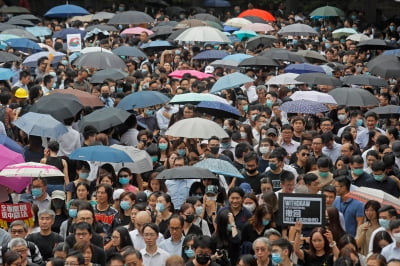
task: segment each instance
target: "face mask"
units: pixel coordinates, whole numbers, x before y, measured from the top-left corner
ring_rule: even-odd
[[[356,67],[355,69],[357,70],[355,71],[359,73],[362,72],[363,67]]]
[[[229,142],[221,142],[221,147],[224,149],[229,149],[231,147],[231,143]]]
[[[397,243],[400,243],[400,233],[395,233],[392,235],[394,239]]]
[[[130,202],[128,201],[121,201],[120,204],[120,206],[122,210],[126,210],[130,209],[131,205],[130,207]]]
[[[375,180],[378,181],[382,181],[384,179],[385,175],[383,174],[381,175],[373,175]]]
[[[52,88],[56,88],[57,86],[56,82],[55,81],[52,85]]]
[[[280,254],[278,253],[272,253],[271,256],[272,261],[274,264],[278,264],[282,262],[282,259]]]
[[[263,226],[265,226],[269,225],[270,221],[270,220],[263,219],[262,222]]]
[[[77,216],[77,209],[69,209],[68,211],[69,217],[74,218]]]
[[[293,45],[297,45],[298,41],[297,39],[293,39],[292,42]]]
[[[270,151],[269,147],[260,147],[259,150],[261,154],[266,154]]]
[[[231,224],[227,224],[227,231],[232,231],[232,225]]]
[[[158,156],[152,156],[151,159],[152,157],[152,162],[157,162],[158,160]]]
[[[117,9],[121,12],[122,12],[126,9],[124,7],[120,7]]]
[[[211,147],[209,148],[211,153],[216,155],[217,154],[219,153],[219,147]]]
[[[146,110],[145,114],[148,116],[154,115],[153,114],[153,110]]]
[[[356,124],[357,128],[358,127],[363,125],[363,119],[357,119]]]
[[[332,31],[332,27],[330,26],[328,26],[327,29],[328,31]]]
[[[102,93],[102,95],[101,93],[102,97],[106,99],[107,98],[110,96],[109,93]]]
[[[267,135],[261,135],[261,139],[263,139],[267,138]]]
[[[343,114],[341,114],[337,116],[340,121],[345,121],[347,119],[347,115]]]
[[[248,111],[248,105],[244,105],[242,108],[243,111],[246,112]]]
[[[253,169],[245,168],[246,172],[248,172],[249,174],[253,174],[259,169],[255,168]]]
[[[161,151],[163,151],[167,150],[168,146],[168,144],[166,143],[159,143],[158,146]]]
[[[389,227],[389,225],[390,221],[386,219],[379,218],[379,222],[380,226],[381,226],[386,229],[390,228]]]
[[[256,207],[256,205],[254,204],[243,204],[244,209],[245,208],[252,213],[255,209]]]
[[[241,138],[242,139],[246,139],[247,137],[247,133],[243,132],[240,132]]]
[[[352,20],[356,20],[357,18],[357,16],[356,15],[352,15],[351,18]]]
[[[328,49],[332,46],[331,45],[330,43],[326,43],[324,44],[326,49]]]
[[[61,64],[65,66],[69,63],[68,62],[67,60],[61,60]]]
[[[184,149],[178,149],[177,152],[179,156],[185,156],[186,152],[186,150]]]
[[[201,206],[197,207],[196,206],[195,211],[197,216],[200,216],[203,212],[203,207]]]
[[[186,215],[186,217],[185,221],[188,223],[192,223],[195,217],[192,213],[191,215]]]
[[[117,89],[116,87],[116,92],[119,93],[123,92],[123,88],[119,87]]]
[[[165,209],[165,207],[163,203],[156,203],[156,210],[159,212],[163,212]]]
[[[206,254],[200,254],[196,255],[196,260],[199,264],[204,265],[208,263],[210,261],[211,257],[210,255]]]
[[[43,193],[41,188],[32,188],[32,192],[31,190],[33,197],[37,198],[41,196],[42,196]]]
[[[79,178],[82,179],[87,179],[89,177],[89,173],[85,172],[81,173],[79,173]]]
[[[389,26],[390,31],[395,31],[395,26]]]
[[[319,171],[319,176],[323,178],[324,178],[328,177],[329,173],[330,172],[325,172]]]
[[[357,169],[353,169],[352,171],[354,175],[358,176],[362,175],[364,171],[363,168],[355,168]]]
[[[269,168],[270,166],[271,170],[275,170],[279,167],[274,163],[269,163]]]
[[[148,70],[144,69],[141,69],[142,74],[144,74],[144,75],[148,73]]]
[[[266,102],[266,104],[268,107],[272,107],[273,103],[272,100],[268,99]]]
[[[180,55],[181,53],[181,51],[179,50],[175,50],[175,55]]]
[[[120,177],[119,179],[119,183],[123,185],[129,184],[129,178],[127,177]]]
[[[215,196],[209,197],[208,195],[207,200],[212,201],[216,201],[217,200],[217,196]]]
[[[254,121],[255,121],[256,116],[258,115],[256,114],[252,115],[251,116],[251,120]]]

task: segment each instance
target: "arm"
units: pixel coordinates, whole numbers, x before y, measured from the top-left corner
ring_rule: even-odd
[[[63,169],[64,177],[64,181],[65,185],[69,184],[70,180],[69,182],[68,168],[68,165],[66,161],[67,160],[62,159]]]
[[[332,248],[332,252],[334,257],[334,260],[335,262],[338,257],[339,259],[339,254],[340,252],[337,246],[335,241],[333,241],[333,236],[331,231],[330,230],[326,230],[325,236],[329,242],[330,247]]]
[[[232,238],[234,238],[238,235],[238,231],[237,227],[235,223],[234,217],[232,213],[229,213],[228,215],[228,219],[229,223],[232,227],[232,232],[231,230],[232,236],[231,234]]]
[[[369,223],[368,222],[363,224],[358,227],[356,237],[355,237],[357,244],[358,247],[360,247],[365,243],[366,239],[366,233],[369,227]]]
[[[295,253],[300,260],[304,260],[304,251],[300,248],[301,244],[301,240],[300,236],[301,236],[302,225],[300,222],[296,222],[295,227],[294,225],[295,231],[295,240],[293,248]]]

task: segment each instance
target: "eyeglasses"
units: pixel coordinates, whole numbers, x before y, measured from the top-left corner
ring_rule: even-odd
[[[172,231],[177,231],[181,229],[181,227],[170,227],[168,228]]]
[[[14,234],[22,234],[26,231],[22,229],[20,230],[11,230],[11,233]]]
[[[300,155],[305,156],[310,156],[310,154],[308,153],[303,153]]]

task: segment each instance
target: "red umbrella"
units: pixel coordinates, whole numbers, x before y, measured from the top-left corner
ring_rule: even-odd
[[[76,96],[81,104],[84,106],[89,106],[93,107],[104,106],[104,103],[97,97],[91,94],[84,91],[79,90],[75,89],[68,89],[60,90],[62,89],[57,89],[53,91],[50,94],[58,93],[63,94],[70,94]]]
[[[238,17],[253,16],[259,17],[267,21],[276,21],[275,17],[270,13],[267,11],[260,9],[248,9],[239,14]]]

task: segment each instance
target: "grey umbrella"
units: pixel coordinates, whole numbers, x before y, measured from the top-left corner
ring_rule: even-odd
[[[400,107],[397,105],[389,105],[385,106],[382,106],[374,108],[369,111],[374,112],[377,114],[381,117],[386,116],[384,117],[398,116],[396,117],[400,116]]]
[[[0,31],[3,31],[9,29],[24,29],[24,27],[16,25],[8,24],[4,23],[0,23]]]
[[[10,34],[25,38],[35,41],[38,41],[37,37],[35,36],[31,33],[23,29],[7,29],[2,32],[2,34]]]
[[[381,55],[372,59],[367,65],[368,68],[370,72],[374,74],[383,78],[389,78],[398,77],[400,74],[400,60],[398,57],[390,55]]]
[[[217,179],[217,175],[216,177],[212,172],[207,169],[191,166],[184,166],[180,167],[169,169],[164,170],[157,175],[156,179],[162,179],[166,180],[175,179],[201,179],[205,178],[210,179]]]
[[[122,79],[128,76],[128,73],[125,72],[120,69],[113,68],[109,68],[103,70],[97,71],[93,74],[90,80],[90,83],[101,83],[105,81],[103,80],[109,79],[116,80],[114,81]]]
[[[361,106],[375,106],[379,105],[379,102],[377,98],[372,94],[368,91],[364,89],[347,87],[340,87],[342,88],[337,88],[332,90],[327,94],[329,94],[335,99],[338,105],[345,105],[350,107]]]
[[[121,56],[127,56],[140,57],[147,58],[146,54],[136,47],[128,46],[121,46],[111,51],[116,55]]]
[[[262,56],[253,56],[255,57],[247,58],[240,62],[239,67],[248,66],[279,66],[279,64],[274,60],[268,57]]]
[[[11,19],[7,21],[6,24],[16,25],[23,26],[34,26],[36,25],[32,22],[28,20],[18,19]]]
[[[21,58],[18,57],[13,54],[6,52],[0,51],[0,61],[1,63],[5,62],[20,61],[21,61]]]
[[[16,19],[30,20],[32,21],[39,22],[41,19],[34,15],[30,14],[24,14],[20,15],[14,16],[11,18]]]
[[[260,53],[259,55],[267,57],[270,57],[271,59],[278,60],[296,62],[303,63],[306,61],[304,57],[300,55],[285,49],[282,49],[274,48]]]
[[[73,63],[74,65],[82,67],[93,67],[97,69],[101,69],[114,68],[124,69],[126,66],[123,60],[115,54],[106,52],[94,52],[90,53],[87,53],[82,55],[77,59]]]
[[[363,85],[380,87],[384,87],[388,85],[387,81],[381,78],[370,75],[364,75],[366,74],[363,75],[359,75],[345,76],[342,81],[343,81],[344,84],[346,84]]]
[[[194,15],[193,14],[192,18],[195,19],[206,21],[206,20],[215,22],[222,25],[220,19],[219,19],[216,17],[210,14],[206,13],[199,13]]]
[[[384,40],[378,39],[370,39],[368,40],[360,41],[358,45],[357,43],[357,47],[364,49],[373,50],[381,50],[392,49],[392,47],[387,44]]]
[[[88,26],[86,29],[87,32],[89,32],[95,29],[96,28],[100,30],[108,31],[112,31],[116,32],[120,31],[118,29],[111,25],[99,24],[95,24],[97,25]]]
[[[297,23],[296,24],[292,24],[281,28],[282,29],[278,31],[278,34],[288,36],[286,35],[301,36],[317,36],[320,34],[317,32],[311,27],[305,24]]]
[[[117,14],[108,21],[108,24],[114,25],[121,24],[125,25],[126,24],[133,24],[137,25],[138,24],[149,23],[153,23],[154,19],[146,13],[138,11],[126,11]]]
[[[148,37],[152,38],[163,37],[168,36],[173,33],[173,26],[155,26],[157,27],[153,27],[152,30],[154,33]]]
[[[115,14],[110,12],[99,12],[93,15],[91,21],[96,20],[100,21],[107,20],[111,19]]]
[[[276,42],[277,42],[277,38],[275,36],[269,35],[258,35],[260,36],[253,37],[247,40],[245,46],[246,50],[247,49],[253,50],[259,48],[260,46],[264,48],[265,47],[272,47],[273,43]]]
[[[307,59],[308,62],[313,63],[326,63],[327,61],[325,57],[316,51],[312,50],[300,50],[297,52],[296,53],[302,56]]]
[[[87,115],[82,118],[79,124],[79,126],[81,133],[86,126],[91,125],[95,127],[98,131],[102,131],[121,124],[125,122],[131,114],[124,110],[112,107],[99,109]]]
[[[296,76],[295,80],[309,84],[312,84],[325,85],[337,87],[342,85],[342,82],[338,79],[334,77],[332,77],[322,73],[306,73],[304,74],[300,74],[297,78]]]

